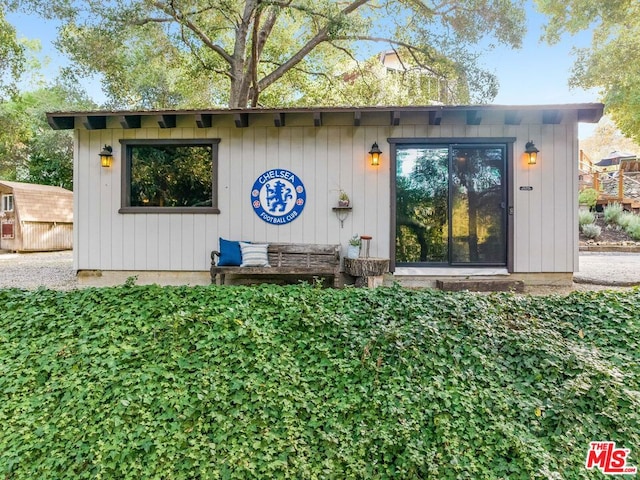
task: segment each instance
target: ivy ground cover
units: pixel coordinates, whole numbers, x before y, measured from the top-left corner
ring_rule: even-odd
[[[0,290],[0,478],[8,480],[35,479],[396,479],[565,479],[602,478],[602,473],[584,468],[587,451],[591,441],[615,441],[617,446],[630,449],[627,465],[640,465],[640,290],[541,297],[412,291],[399,288],[327,290],[312,286],[206,287],[141,287],[129,285],[110,289],[88,289],[68,292]]]

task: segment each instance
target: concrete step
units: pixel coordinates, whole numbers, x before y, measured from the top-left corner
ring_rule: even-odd
[[[437,288],[444,291],[465,291],[463,290],[482,292],[507,291],[524,292],[524,282],[520,280],[494,279],[459,279],[453,280],[436,280],[436,286]]]

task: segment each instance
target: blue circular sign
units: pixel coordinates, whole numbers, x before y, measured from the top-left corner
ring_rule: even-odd
[[[265,222],[276,225],[282,225],[287,224],[299,217],[306,203],[306,189],[298,176],[287,170],[281,169],[273,169],[265,172],[257,178],[252,187],[251,196],[252,207],[257,215]]]

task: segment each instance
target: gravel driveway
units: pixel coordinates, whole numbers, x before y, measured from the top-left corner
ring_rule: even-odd
[[[61,290],[77,288],[76,276],[73,270],[72,251],[61,252],[29,253],[17,254],[0,252],[0,288],[10,288],[35,289],[39,287]],[[539,294],[566,293],[576,290],[629,289],[628,285],[640,285],[640,254],[605,254],[581,253],[580,260],[580,271],[576,274],[575,278],[579,283],[574,282],[573,287],[531,287],[527,289],[528,293]]]
[[[31,253],[0,253],[0,288],[11,288],[34,289],[41,287],[63,290],[71,289],[77,286],[75,274],[73,270],[72,251],[63,251],[61,252]]]

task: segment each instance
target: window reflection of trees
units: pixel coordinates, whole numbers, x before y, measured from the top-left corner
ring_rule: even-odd
[[[397,224],[396,241],[396,261],[401,262],[446,262],[448,255],[448,148],[402,149],[398,151],[397,194],[396,220]]]
[[[452,262],[472,262],[499,263],[504,261],[503,224],[502,199],[503,193],[503,149],[499,148],[478,147],[453,149],[453,157],[452,186],[453,190],[452,235]]]
[[[504,220],[504,148],[493,146],[445,147],[441,145],[422,148],[413,147],[397,148],[396,216],[396,262],[401,263],[506,263]],[[449,179],[449,151],[452,155],[451,174]],[[451,239],[449,239],[449,210],[451,210]],[[451,188],[451,205],[449,205],[449,188]],[[452,249],[449,255],[449,243]]]
[[[212,192],[212,147],[200,145],[194,146],[157,145],[159,146],[133,146],[131,159],[131,206],[188,207],[211,206]]]

